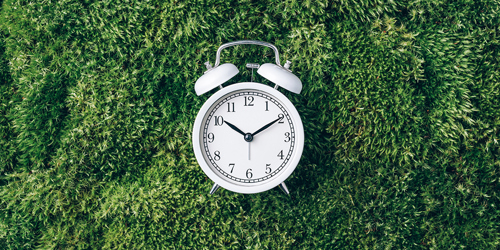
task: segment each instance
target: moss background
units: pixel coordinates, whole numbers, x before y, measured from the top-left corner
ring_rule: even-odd
[[[0,245],[7,249],[52,248],[193,249],[459,249],[491,249],[500,247],[500,30],[500,0],[442,0],[226,1],[128,1],[39,1],[5,0],[1,2],[0,31]],[[303,156],[298,167],[287,181],[292,197],[285,196],[278,188],[254,195],[237,194],[222,189],[212,196],[207,194],[213,184],[199,168],[192,150],[191,131],[197,111],[213,91],[198,98],[194,91],[194,82],[203,74],[205,61],[214,62],[216,49],[223,43],[244,39],[267,41],[277,46],[282,60],[293,60],[291,68],[304,84],[303,92],[298,95],[282,90],[296,106],[304,123],[306,138]],[[248,81],[252,72],[244,68],[246,63],[274,62],[274,55],[270,49],[256,46],[238,46],[222,51],[222,61],[235,63],[242,72],[228,83]],[[257,81],[268,82],[258,75]]]

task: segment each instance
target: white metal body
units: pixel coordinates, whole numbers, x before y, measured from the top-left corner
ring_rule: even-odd
[[[205,74],[198,79],[195,84],[195,91],[198,96],[203,94],[221,85],[239,73],[239,71],[236,66],[230,63],[225,63],[209,71],[205,72]]]
[[[201,108],[194,123],[192,139],[195,156],[200,166],[204,172],[212,181],[230,191],[249,194],[263,192],[278,186],[292,174],[299,162],[303,151],[304,137],[303,125],[299,114],[294,106],[281,92],[264,84],[252,82],[245,82],[231,85],[220,90],[208,99]],[[227,123],[234,125],[245,133],[254,133],[271,122],[272,124],[254,136],[252,141],[248,142],[243,139],[243,135],[230,127]],[[276,119],[280,114],[284,116],[280,121]]]
[[[256,45],[268,47],[274,51],[276,64],[266,63],[259,67],[258,64],[246,64],[253,68],[258,68],[257,73],[274,83],[294,93],[299,94],[302,88],[302,84],[299,78],[293,74],[289,68],[291,63],[289,60],[284,66],[281,66],[279,59],[279,54],[277,48],[272,44],[266,42],[251,40],[242,40],[224,44],[217,49],[215,65],[212,67],[209,62],[206,62],[207,69],[204,73],[204,75],[199,78],[195,84],[195,90],[197,95],[201,95],[221,85],[239,73],[239,71],[234,64],[227,63],[220,65],[220,55],[222,50],[231,46],[248,44],[251,45]]]
[[[284,68],[272,63],[265,63],[259,67],[257,73],[272,82],[296,94],[300,94],[302,88],[302,84],[299,78]]]

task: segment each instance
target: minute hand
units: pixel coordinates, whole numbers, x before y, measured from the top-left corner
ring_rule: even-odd
[[[252,134],[252,136],[254,136],[259,133],[266,129],[281,119],[282,118],[277,118],[277,119],[267,124]]]

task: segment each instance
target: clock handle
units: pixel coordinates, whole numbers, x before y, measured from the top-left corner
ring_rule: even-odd
[[[221,45],[217,51],[215,64],[213,68],[216,68],[220,63],[220,55],[222,50],[229,47],[237,45],[245,45],[243,44],[258,45],[263,46],[271,48],[274,52],[275,53],[276,65],[282,67],[280,63],[278,50],[273,44],[265,42],[254,40],[239,40],[241,41],[237,41],[231,42]]]

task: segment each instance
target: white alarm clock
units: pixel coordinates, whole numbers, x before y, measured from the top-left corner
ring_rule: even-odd
[[[217,87],[221,88],[203,104],[195,120],[192,137],[194,152],[197,160],[204,173],[215,183],[210,192],[211,195],[220,187],[236,192],[249,194],[263,192],[278,186],[286,193],[290,194],[284,182],[292,173],[297,166],[302,155],[304,140],[304,133],[301,119],[295,107],[285,95],[278,91],[278,86],[295,93],[299,94],[302,88],[302,82],[289,70],[290,62],[286,63],[284,67],[280,65],[278,49],[273,45],[265,42],[249,40],[244,40],[224,44],[217,50],[215,67],[211,66],[209,62],[205,63],[208,70],[196,81],[195,90],[197,95],[201,95]],[[221,87],[224,83],[240,72],[235,65],[228,63],[220,65],[220,54],[223,49],[233,45],[251,44],[269,47],[275,52],[276,64],[266,63],[260,66],[256,64],[246,64],[250,68],[258,68],[257,73],[276,84],[274,88],[264,84],[255,82],[246,82],[236,83],[226,87]]]

